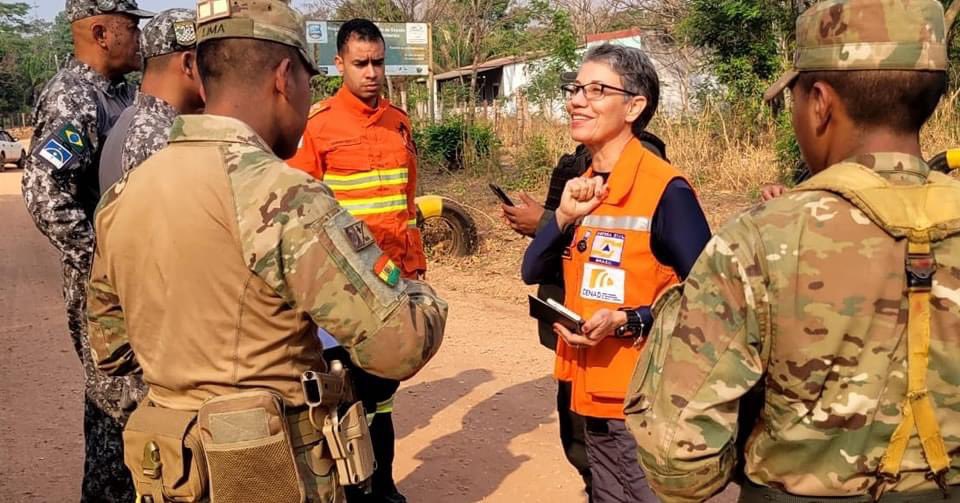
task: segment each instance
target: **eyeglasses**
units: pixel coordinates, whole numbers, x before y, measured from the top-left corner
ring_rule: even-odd
[[[609,91],[614,91],[618,94],[629,96],[637,96],[637,94],[617,87],[602,83],[577,84],[571,83],[560,86],[565,98],[569,100],[573,99],[581,90],[588,101],[597,101],[602,99],[608,95]]]

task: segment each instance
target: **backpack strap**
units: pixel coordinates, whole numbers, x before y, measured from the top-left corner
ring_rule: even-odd
[[[903,415],[900,423],[895,430],[878,468],[876,482],[870,490],[875,502],[899,480],[903,458],[915,427],[930,471],[928,475],[946,493],[946,476],[950,467],[950,461],[926,382],[929,363],[931,303],[931,292],[936,265],[931,243],[945,239],[960,232],[960,183],[941,173],[930,172],[924,184],[910,185],[894,185],[869,168],[854,163],[844,163],[830,168],[802,184],[796,190],[825,190],[839,195],[857,207],[875,223],[896,239],[906,238],[907,250],[905,262],[906,292],[908,301],[907,342],[907,390],[901,406]]]
[[[796,187],[793,191],[829,191],[842,197],[862,211],[868,218],[895,238],[908,238],[915,241],[926,242],[938,241],[960,232],[960,181],[939,172],[930,172],[925,184],[909,185],[894,185],[869,168],[855,163],[842,163],[829,168]]]
[[[931,291],[936,264],[929,242],[921,242],[910,240],[908,244],[908,251],[905,263],[908,302],[907,345],[908,354],[907,367],[907,392],[902,404],[903,418],[891,437],[890,442],[878,468],[878,478],[872,492],[875,501],[879,499],[887,488],[899,480],[902,461],[915,426],[930,471],[929,476],[947,494],[946,476],[950,467],[950,461],[935,413],[934,406],[926,385],[926,377],[929,363]]]

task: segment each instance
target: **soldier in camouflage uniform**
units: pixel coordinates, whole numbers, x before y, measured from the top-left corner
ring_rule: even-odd
[[[738,457],[744,457],[741,501],[797,502],[940,501],[948,487],[960,482],[960,361],[955,356],[960,339],[960,183],[930,169],[920,156],[919,133],[946,89],[946,55],[943,7],[935,0],[826,0],[810,8],[798,18],[796,66],[767,92],[768,101],[791,89],[794,127],[803,155],[814,176],[800,186],[735,218],[719,231],[696,263],[681,292],[671,289],[656,303],[654,328],[635,373],[625,405],[629,426],[637,441],[640,462],[655,492],[666,502],[703,501],[722,490],[736,474]],[[748,413],[748,393],[759,392],[763,405]],[[960,487],[953,487],[948,501],[960,501]],[[743,453],[738,451],[738,436],[746,436]]]
[[[125,110],[118,119],[104,145],[100,163],[99,180],[103,192],[130,170],[137,166],[154,153],[166,145],[170,127],[177,116],[183,113],[199,113],[203,107],[200,79],[196,66],[196,47],[195,11],[187,9],[169,9],[158,14],[143,27],[140,44],[144,65],[142,84],[133,105]]]
[[[310,78],[318,72],[307,56],[303,19],[282,0],[202,1],[198,6],[198,63],[207,99],[205,115],[183,115],[174,120],[168,145],[127,174],[104,195],[96,216],[98,239],[90,286],[89,337],[99,368],[115,376],[141,371],[150,391],[141,407],[196,411],[206,400],[252,389],[270,391],[282,399],[289,420],[303,413],[305,400],[299,381],[304,371],[324,369],[323,348],[315,333],[320,324],[345,347],[356,366],[380,377],[399,380],[411,377],[438,351],[448,308],[425,282],[401,279],[400,270],[377,246],[369,229],[340,206],[329,187],[281,161],[294,153],[305,126],[311,97]],[[309,502],[342,501],[342,492],[328,452],[313,429],[305,433],[291,426],[300,479]],[[272,467],[237,460],[233,480],[263,479],[263,473],[248,474],[244,469],[269,471]],[[248,501],[272,501],[272,494],[247,494]]]
[[[82,363],[85,377],[84,435],[85,439],[85,458],[82,499],[102,501],[129,501],[132,493],[128,474],[122,464],[120,433],[123,419],[137,399],[133,378],[108,378],[97,373],[93,366],[84,332],[85,284],[88,276],[94,243],[92,216],[99,197],[97,167],[102,142],[119,113],[130,104],[133,92],[122,76],[140,68],[138,19],[152,14],[138,9],[135,1],[67,0],[66,15],[71,24],[75,54],[46,85],[37,100],[33,121],[35,129],[22,180],[23,195],[28,211],[39,229],[61,253],[68,326],[75,349]]]

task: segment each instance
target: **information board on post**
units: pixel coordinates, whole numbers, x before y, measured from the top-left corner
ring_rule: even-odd
[[[376,22],[386,42],[385,66],[386,76],[419,76],[428,77],[431,58],[430,27],[428,23],[388,23]],[[307,20],[306,25],[306,37],[308,45],[308,51],[322,71],[331,76],[339,75],[335,65],[337,32],[344,21]]]

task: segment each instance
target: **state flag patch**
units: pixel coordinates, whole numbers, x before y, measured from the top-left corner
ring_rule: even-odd
[[[47,161],[56,169],[62,169],[74,159],[75,155],[71,150],[56,140],[51,138],[47,142],[41,149],[38,155]]]

